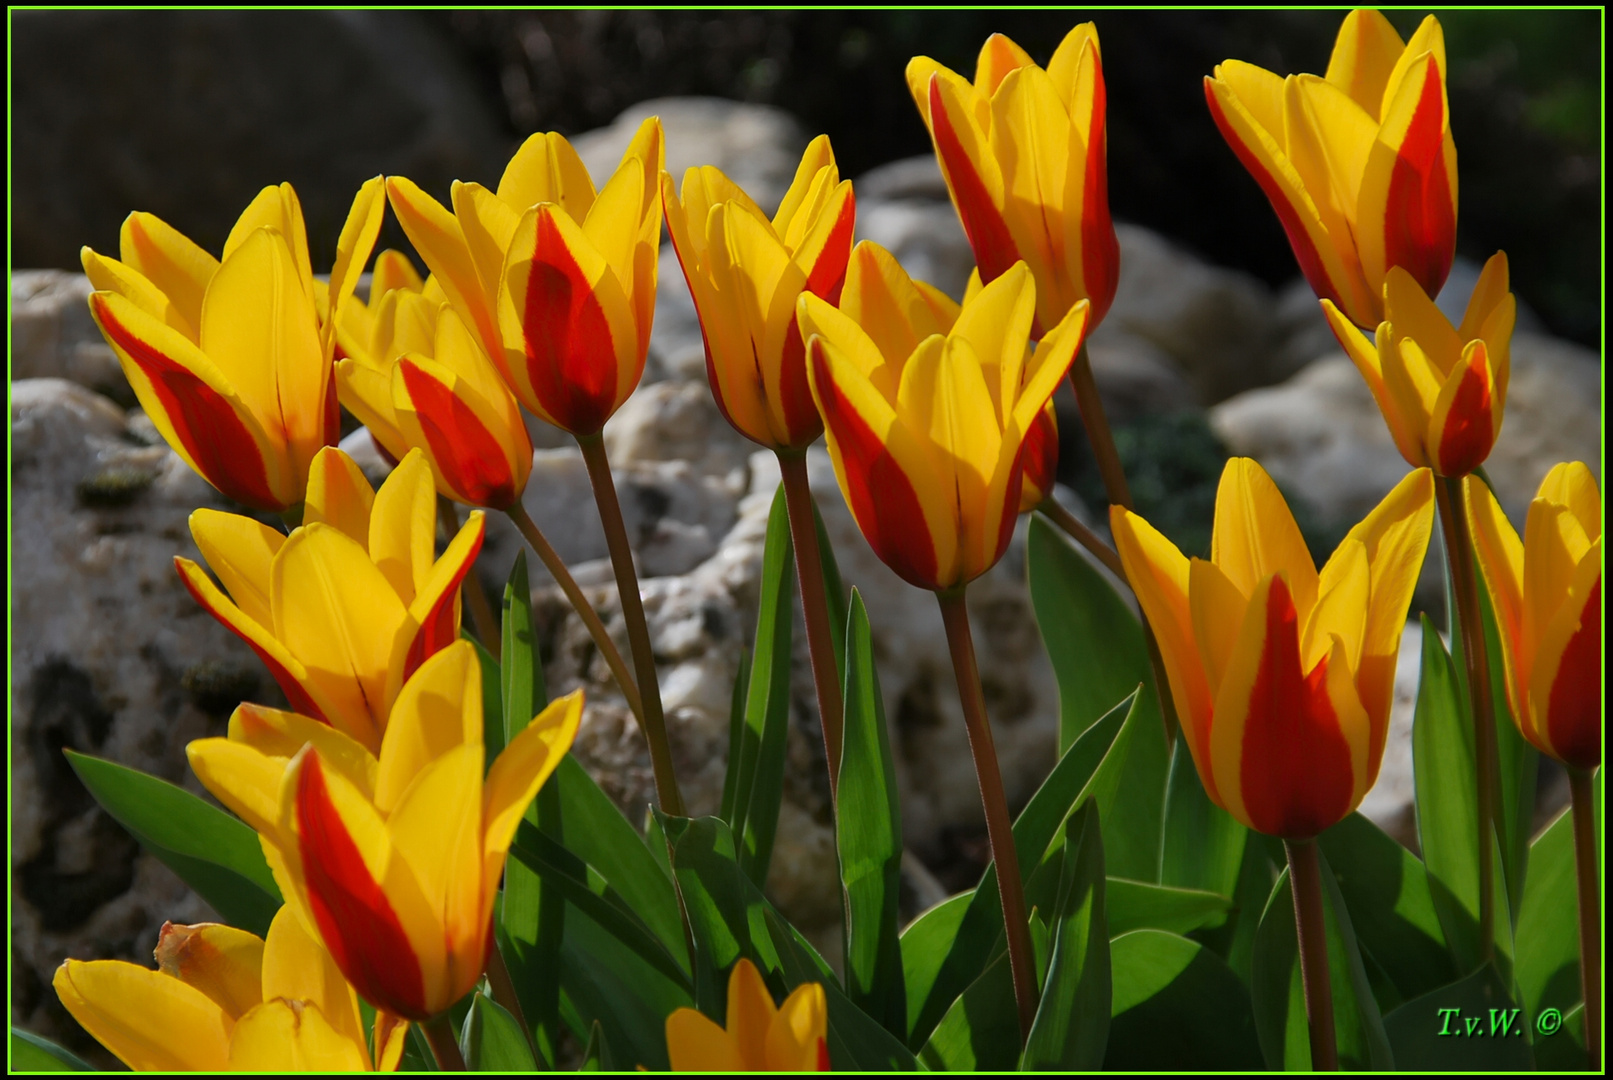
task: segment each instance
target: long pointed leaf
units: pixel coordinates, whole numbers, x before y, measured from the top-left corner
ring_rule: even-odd
[[[1102,1067],[1110,1020],[1111,988],[1110,956],[1105,904],[1104,853],[1097,805],[1087,802],[1066,820],[1062,878],[1046,975],[1039,1006],[1020,1060],[1022,1070],[1084,1070]]]
[[[1112,1016],[1104,1068],[1111,1071],[1165,1072],[1209,1070],[1251,1073],[1264,1069],[1248,989],[1220,957],[1198,942],[1156,929],[1145,929],[1114,937],[1110,943],[1113,984]]]

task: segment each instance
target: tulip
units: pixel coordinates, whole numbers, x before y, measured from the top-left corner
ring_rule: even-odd
[[[799,310],[803,331],[811,335],[808,348],[809,382],[826,427],[828,446],[842,492],[865,537],[881,559],[909,583],[940,592],[962,585],[989,570],[1005,552],[1022,499],[1027,437],[1069,367],[1087,329],[1089,304],[1079,301],[1031,353],[1026,347],[1036,309],[1036,284],[1022,263],[988,284],[960,310],[934,288],[911,281],[886,251],[865,241],[853,254],[839,311],[811,293],[801,295]]]
[[[423,661],[459,637],[459,587],[478,553],[483,537],[483,515],[474,512],[440,558],[435,558],[436,500],[429,466],[422,452],[412,450],[376,493],[349,457],[329,447],[316,456],[310,477],[304,524],[287,536],[250,518],[201,509],[190,517],[193,538],[229,594],[220,589],[194,561],[176,556],[175,563],[188,590],[207,611],[246,642],[264,662],[296,710],[324,721],[372,750],[380,746],[388,714],[403,682]]]
[[[164,925],[155,951],[158,971],[121,961],[64,961],[52,982],[63,1005],[84,1028],[130,1068],[139,1071],[394,1071],[400,1062],[407,1024],[385,1011],[377,1012],[372,1029],[377,1055],[371,1056],[357,998],[328,953],[284,906],[272,922],[266,939],[222,924]]]
[[[1473,477],[1464,479],[1468,516],[1482,573],[1494,606],[1512,714],[1521,734],[1543,753],[1576,770],[1591,771],[1602,763],[1602,715],[1601,706],[1602,636],[1600,597],[1602,574],[1602,507],[1597,481],[1584,463],[1557,464],[1547,475],[1528,510],[1522,542],[1506,518],[1490,489]]]
[[[307,717],[244,704],[232,719],[228,738],[194,741],[186,750],[202,783],[261,834],[272,870],[288,903],[319,937],[348,981],[372,1005],[412,1020],[430,1021],[474,988],[492,947],[491,918],[507,852],[523,813],[574,739],[583,706],[580,691],[552,703],[511,740],[484,775],[482,675],[473,644],[459,640],[424,662],[398,695],[378,752]]]
[[[855,202],[850,181],[841,181],[827,136],[819,136],[808,147],[776,215],[770,220],[743,191],[713,165],[686,172],[680,201],[669,173],[661,174],[661,193],[668,229],[699,315],[712,391],[724,418],[745,437],[775,450],[803,449],[824,430],[807,383],[803,338],[797,324],[796,299],[804,290],[838,304],[852,244]]]
[[[1270,477],[1251,459],[1232,459],[1223,473],[1216,501],[1210,560],[1189,559],[1141,517],[1120,507],[1111,507],[1112,528],[1125,570],[1158,638],[1172,695],[1199,775],[1211,799],[1253,830],[1289,839],[1310,839],[1354,810],[1376,779],[1387,735],[1399,641],[1432,526],[1433,481],[1425,469],[1410,473],[1341,543],[1319,574],[1291,513]]]
[[[1457,173],[1445,85],[1447,66],[1442,30],[1434,16],[1426,18],[1407,44],[1378,11],[1356,10],[1343,21],[1325,77],[1302,75],[1283,78],[1250,64],[1228,59],[1205,81],[1206,99],[1223,136],[1266,194],[1283,225],[1303,273],[1318,296],[1333,301],[1357,326],[1373,327],[1383,320],[1383,288],[1390,269],[1400,267],[1430,296],[1437,295],[1449,273],[1454,254],[1457,207]]]
[[[1508,263],[1500,252],[1487,262],[1459,327],[1453,327],[1412,276],[1398,267],[1389,270],[1384,285],[1384,321],[1378,326],[1375,343],[1365,338],[1330,300],[1321,301],[1333,331],[1366,380],[1403,457],[1414,467],[1431,467],[1439,476],[1461,477],[1479,466],[1488,457],[1501,428],[1510,368],[1510,340],[1516,316],[1516,300],[1508,290]]]
[[[539,417],[576,435],[596,435],[637,385],[646,359],[654,307],[661,216],[658,181],[665,154],[659,121],[652,117],[642,124],[616,173],[597,195],[586,169],[566,139],[554,133],[532,135],[509,163],[495,193],[478,184],[456,182],[452,189],[453,214],[408,180],[395,176],[387,181],[388,195],[403,227],[467,327],[471,328],[522,404]]]
[[[447,299],[434,279],[429,284],[422,280],[406,255],[388,248],[377,255],[373,271],[368,303],[354,294],[346,297],[337,312],[337,358],[353,357],[377,367],[411,348],[411,342],[429,350],[433,337],[430,326],[421,323],[434,316],[436,307]],[[429,305],[412,306],[414,298],[430,301]],[[400,301],[405,302],[402,311],[397,306]]]
[[[225,496],[258,510],[292,512],[303,500],[313,457],[341,435],[332,363],[336,332],[331,313],[350,295],[378,233],[384,208],[379,176],[361,187],[341,234],[329,287],[313,279],[300,205],[289,183],[264,189],[240,217],[225,244],[222,263],[151,213],[132,213],[121,228],[119,260],[82,249],[83,268],[95,289],[89,300],[92,314],[115,353],[140,403],[173,451]]]
[[[908,86],[932,136],[940,166],[984,280],[988,284],[1023,260],[1036,280],[1037,325],[1042,331],[1057,325],[1079,300],[1090,301],[1089,324],[1095,328],[1109,309],[1118,284],[1119,252],[1107,198],[1106,97],[1097,32],[1091,23],[1076,26],[1061,42],[1045,72],[1013,41],[997,33],[980,50],[973,84],[928,57],[915,57],[906,68]]]
[[[818,983],[801,983],[786,999],[782,1006],[776,1006],[756,966],[742,956],[731,971],[727,999],[727,1027],[721,1027],[698,1011],[687,1007],[677,1009],[665,1020],[668,1054],[673,1072],[830,1071],[827,1043],[827,1008],[824,988]]]

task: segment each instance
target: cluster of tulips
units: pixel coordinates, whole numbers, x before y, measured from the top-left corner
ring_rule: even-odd
[[[646,119],[603,188],[559,134],[531,136],[493,187],[456,181],[447,206],[401,176],[364,183],[338,239],[329,280],[314,276],[298,199],[288,184],[264,189],[214,256],[150,213],[126,219],[118,259],[84,250],[92,312],[153,424],[186,463],[251,514],[197,510],[190,527],[208,567],[175,559],[195,601],[254,649],[291,708],[241,704],[224,736],[189,744],[195,775],[235,817],[94,758],[74,762],[101,802],[218,907],[227,923],[163,927],[155,970],[121,961],[64,962],[54,982],[63,1005],[106,1048],[135,1069],[293,1070],[643,1066],[698,1070],[1156,1066],[1407,1067],[1448,1006],[1519,1003],[1522,1052],[1577,1043],[1599,1067],[1601,1014],[1596,771],[1601,763],[1601,503],[1593,473],[1577,462],[1550,471],[1518,538],[1480,470],[1502,427],[1515,307],[1504,254],[1489,260],[1459,327],[1433,304],[1453,261],[1458,192],[1441,27],[1430,16],[1406,42],[1378,12],[1348,14],[1325,76],[1286,77],[1230,60],[1204,82],[1211,115],[1284,224],[1299,263],[1412,470],[1318,568],[1280,492],[1257,463],[1234,459],[1221,477],[1209,558],[1190,557],[1134,511],[1083,345],[1115,298],[1119,255],[1106,195],[1105,88],[1095,27],[1072,29],[1044,69],[1002,35],[985,42],[972,81],[922,56],[906,72],[978,266],[960,305],[854,234],[855,198],[821,136],[771,216],[714,166],[667,175],[660,122]],[[648,629],[601,431],[638,385],[649,345],[664,225],[699,314],[711,389],[724,418],[780,461],[756,651],[739,684],[721,816],[690,818],[678,788]],[[863,604],[845,594],[807,485],[805,451],[822,434],[849,510],[879,558],[941,604],[993,858],[980,886],[897,928],[900,815]],[[583,715],[582,691],[548,702],[532,638],[524,556],[496,617],[473,573],[487,510],[509,514],[585,623],[649,746],[659,806],[630,824],[567,754]],[[999,561],[1029,512],[1031,593],[1066,696],[1058,765],[1015,821],[1003,793],[965,605],[965,588]],[[799,589],[834,804],[843,890],[845,956],[838,972],[770,906],[763,892],[784,764],[792,578]],[[1460,667],[1428,623],[1417,719],[1420,860],[1356,815],[1384,756],[1401,635],[1438,509]],[[627,657],[521,503],[534,454],[522,410],[575,436],[589,471],[616,575]],[[1059,440],[1050,398],[1068,377],[1108,490],[1113,547],[1050,498]],[[1573,824],[1528,844],[1536,749],[1568,767]],[[377,490],[337,447],[342,407],[362,422],[393,471]],[[389,204],[430,275],[393,250],[376,257],[367,302],[354,295]],[[1565,933],[1583,997],[1537,975]],[[1164,985],[1187,978],[1215,1022],[1186,1023]],[[1111,621],[1077,646],[1058,592]],[[1113,683],[1126,687],[1087,716],[1070,689]],[[1552,1045],[1546,1016],[1571,1014]],[[1081,652],[1120,658],[1099,673]]]

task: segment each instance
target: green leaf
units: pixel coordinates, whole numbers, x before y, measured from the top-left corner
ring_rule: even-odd
[[[1584,1042],[1584,1006],[1582,1002],[1563,1012],[1560,1029],[1550,1035],[1540,1035],[1537,1028],[1531,1029],[1536,1032],[1533,1052],[1536,1068],[1541,1071],[1585,1071],[1590,1064]]]
[[[664,1021],[675,1009],[694,1005],[693,998],[683,986],[649,964],[577,907],[568,905],[561,961],[562,1013],[573,1032],[586,1033],[596,1021],[606,1035],[601,1044],[602,1063],[605,1069],[643,1067],[650,1070],[667,1070]]]
[[[1582,999],[1577,917],[1578,913],[1572,813],[1566,810],[1533,842],[1528,862],[1528,871],[1517,928],[1515,976],[1525,1014],[1532,1021],[1547,1006],[1564,1011]]]
[[[1426,872],[1420,860],[1359,813],[1354,813],[1322,834],[1318,839],[1347,905],[1364,957],[1380,966],[1402,1000],[1409,1000],[1454,980],[1458,976],[1444,940]]]
[[[846,648],[845,629],[848,625],[849,609],[847,594],[822,516],[815,498],[809,498],[813,511],[821,565],[823,571],[832,647],[837,660],[839,681],[843,686],[846,676]]]
[[[240,820],[166,781],[99,758],[64,749],[67,760],[98,803],[148,851],[194,889],[228,924],[263,936],[283,900],[265,860],[257,834]]]
[[[918,1061],[930,1071],[1013,1071],[1018,1065],[1019,1023],[1008,956],[1003,951],[956,997],[919,1052]]]
[[[1072,744],[1017,818],[1012,831],[1023,877],[1028,881],[1035,874],[1067,815],[1086,797],[1111,793],[1124,766],[1129,732],[1136,717],[1132,698],[1112,709]],[[909,1047],[923,1046],[938,1023],[968,986],[978,980],[1002,935],[1003,919],[995,866],[990,864],[972,894],[947,952],[931,977],[928,965],[909,976]],[[913,970],[904,960],[904,972]]]
[[[498,1004],[477,992],[463,1023],[460,1038],[460,1050],[469,1071],[495,1072],[536,1071],[537,1065],[520,1026],[512,1015]]]
[[[906,1036],[906,1001],[899,934],[900,866],[903,848],[898,791],[873,654],[870,628],[862,598],[853,590],[846,639],[845,724],[836,816],[837,842],[845,909],[845,975],[850,1000],[899,1039]]]
[[[1112,1016],[1103,1068],[1109,1071],[1169,1072],[1207,1070],[1251,1073],[1264,1068],[1248,988],[1219,956],[1197,942],[1156,929],[1144,929],[1114,937],[1110,943],[1113,983]]]
[[[900,941],[906,996],[906,1014],[911,1017],[918,1015],[949,954],[973,897],[973,889],[950,897],[919,915],[901,933]]]
[[[1082,805],[1066,821],[1062,874],[1046,976],[1038,1008],[1020,1060],[1022,1070],[1095,1070],[1103,1065],[1110,1018],[1111,990],[1110,955],[1105,907],[1104,855],[1098,809],[1093,803]]]
[[[603,1045],[604,1039],[603,1030],[597,1020],[590,1025],[588,1039],[583,1055],[583,1060],[578,1071],[583,1072],[597,1072],[602,1071],[602,1061],[604,1056]]]
[[[502,658],[498,667],[505,742],[512,741],[549,702],[540,653],[534,630],[530,599],[531,594],[524,548],[517,556],[504,592],[501,636]]]
[[[1231,896],[1236,889],[1249,829],[1209,799],[1184,738],[1176,739],[1167,786],[1161,847],[1159,880],[1162,884]],[[1269,889],[1262,889],[1260,895],[1262,904]]]
[[[740,767],[743,755],[738,751],[744,741],[745,709],[749,691],[751,662],[749,649],[741,649],[731,700],[728,746],[719,816],[726,821],[733,822]]]
[[[1205,926],[1223,922],[1232,904],[1231,897],[1201,890],[1171,887],[1113,877],[1106,879],[1105,908],[1109,934],[1112,939],[1139,929],[1149,928],[1185,934]]]
[[[1252,998],[1260,1044],[1269,1069],[1303,1070],[1312,1068],[1293,901],[1286,868],[1273,890],[1260,921],[1255,941],[1252,970]],[[1369,985],[1347,909],[1325,857],[1318,853],[1326,928],[1328,961],[1340,1066],[1344,1069],[1391,1069],[1395,1066],[1378,1007]]]
[[[782,484],[775,495],[769,517],[764,551],[756,635],[753,648],[743,725],[739,728],[740,742],[729,746],[730,759],[738,758],[730,826],[741,850],[740,866],[756,883],[765,882],[777,826],[789,723],[794,567],[784,490]]]
[[[49,1040],[25,1030],[12,1026],[10,1030],[9,1072],[29,1072],[100,1071],[71,1052]]]
[[[1093,563],[1057,534],[1045,518],[1033,514],[1027,541],[1027,567],[1034,612],[1059,685],[1061,754],[1084,730],[1142,685],[1138,707],[1144,718],[1133,738],[1125,778],[1116,796],[1119,805],[1103,806],[1105,856],[1111,873],[1134,880],[1158,881],[1161,828],[1170,759],[1142,626],[1127,604]]]
[[[1494,966],[1488,962],[1471,975],[1407,1002],[1384,1018],[1384,1027],[1390,1040],[1398,1068],[1409,1071],[1460,1071],[1495,1072],[1532,1070],[1535,1064],[1527,1036],[1529,1024],[1522,1009],[1513,1002]]]
[[[489,769],[505,745],[504,714],[500,693],[500,664],[479,640],[467,630],[461,629],[461,637],[472,644],[477,654],[481,676],[483,703],[484,769]]]

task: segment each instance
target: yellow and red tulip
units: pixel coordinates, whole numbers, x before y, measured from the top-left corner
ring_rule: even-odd
[[[185,585],[206,610],[251,646],[278,682],[294,709],[328,723],[372,750],[380,746],[391,705],[404,681],[423,661],[458,638],[460,585],[471,567],[483,539],[483,515],[474,512],[440,558],[435,558],[436,498],[430,467],[422,453],[412,450],[376,492],[350,458],[329,447],[316,456],[309,479],[304,524],[288,537],[251,518],[202,509],[191,515],[192,537],[228,592],[222,591],[193,560],[174,559]]]
[[[960,310],[934,288],[912,282],[887,251],[865,242],[854,251],[839,309],[807,292],[798,300],[802,331],[808,335],[808,379],[826,428],[828,447],[845,500],[874,551],[905,580],[924,588],[947,591],[987,572],[1005,552],[1022,499],[1027,438],[1072,362],[1086,332],[1089,304],[1078,301],[1031,353],[1027,346],[1036,310],[1036,283],[1021,263],[982,288]]]
[[[1019,261],[1026,262],[1037,283],[1037,327],[1043,332],[1058,324],[1077,301],[1090,301],[1089,323],[1095,327],[1108,311],[1118,285],[1119,251],[1107,198],[1106,96],[1097,32],[1091,23],[1076,26],[1063,40],[1045,71],[1009,38],[996,33],[981,47],[973,83],[925,56],[911,59],[906,72],[908,86],[932,136],[940,166],[984,280],[988,284]]]
[[[330,311],[350,295],[378,233],[384,207],[379,176],[360,188],[341,234],[329,287],[313,278],[300,205],[289,183],[264,189],[240,217],[225,244],[222,263],[151,213],[132,213],[121,228],[119,260],[82,249],[83,267],[96,291],[89,297],[91,312],[117,356],[139,402],[169,445],[199,474],[226,496],[261,511],[284,512],[301,504],[314,454],[339,439],[339,418],[332,364],[336,333]]]
[[[380,367],[405,352],[429,350],[434,337],[434,320],[437,309],[447,299],[435,279],[422,280],[406,255],[388,248],[376,256],[368,302],[350,294],[338,308],[336,328],[336,359],[353,358],[373,367]]]
[[[1445,81],[1448,70],[1441,26],[1428,16],[1407,43],[1376,10],[1356,10],[1344,18],[1325,77],[1279,75],[1240,61],[1227,60],[1204,82],[1209,109],[1230,146],[1266,194],[1283,225],[1303,273],[1319,297],[1332,300],[1357,326],[1371,327],[1383,320],[1383,290],[1388,271],[1399,266],[1429,295],[1437,295],[1449,273],[1454,254],[1457,207],[1457,162],[1451,134]]]
[[[1110,509],[1113,531],[1126,574],[1155,633],[1188,745],[1208,795],[1237,819],[1259,832],[1294,840],[1311,838],[1351,813],[1375,782],[1387,734],[1400,635],[1427,546],[1433,515],[1433,479],[1425,469],[1410,473],[1342,542],[1319,574],[1291,513],[1270,477],[1251,459],[1229,461],[1217,495],[1210,560],[1189,559],[1142,518],[1116,505]]]
[[[1499,252],[1487,262],[1459,327],[1454,327],[1411,276],[1396,266],[1388,272],[1384,286],[1384,320],[1377,328],[1375,341],[1366,339],[1328,299],[1321,302],[1334,332],[1366,380],[1403,457],[1414,467],[1429,467],[1442,476],[1465,476],[1488,457],[1501,428],[1510,370],[1510,341],[1516,315],[1516,301],[1508,289],[1508,267],[1505,255]]]
[[[379,1010],[372,1025],[376,1054],[372,1057],[357,998],[328,953],[304,928],[288,906],[273,919],[266,939],[222,924],[164,925],[155,951],[157,971],[122,961],[65,961],[52,980],[59,999],[76,1020],[120,1060],[136,1071],[394,1071],[401,1057],[408,1023]]]
[[[452,191],[453,214],[407,179],[389,178],[386,189],[401,224],[468,328],[473,331],[521,403],[539,417],[577,435],[595,435],[638,385],[647,353],[654,308],[661,215],[658,179],[665,158],[659,119],[651,117],[640,127],[615,174],[597,195],[588,172],[569,143],[555,132],[531,136],[509,163],[495,193],[478,184],[455,182]]]
[[[830,1071],[827,1043],[827,1007],[824,989],[819,983],[801,983],[780,1006],[776,1006],[759,972],[749,960],[741,957],[731,972],[727,997],[726,1029],[693,1008],[679,1008],[668,1016],[665,1027],[671,1070],[697,1072]]]
[[[1521,543],[1488,487],[1472,476],[1463,480],[1475,550],[1495,608],[1512,714],[1521,733],[1540,751],[1576,769],[1590,771],[1602,763],[1602,503],[1596,480],[1585,463],[1560,463],[1549,472],[1529,508]]]
[[[1024,513],[1035,509],[1050,495],[1056,482],[1059,451],[1059,435],[1054,402],[1050,399],[1027,433],[1022,468],[1023,480],[1019,512]],[[982,286],[978,269],[971,273],[964,299],[965,305],[976,295]],[[952,314],[943,329],[949,331],[959,309],[942,295],[936,302],[945,301],[945,306],[937,306],[938,311],[950,308]]]
[[[522,814],[574,739],[583,706],[580,691],[554,701],[512,740],[484,773],[482,676],[474,645],[459,640],[425,662],[399,693],[377,755],[350,737],[306,717],[245,704],[236,712],[227,739],[198,740],[187,747],[193,769],[209,790],[259,832],[286,901],[323,942],[346,979],[371,1004],[413,1021],[438,1015],[473,988],[482,973],[491,944],[491,916],[507,852]]]
[[[709,383],[722,415],[747,438],[773,449],[802,449],[824,430],[808,386],[803,339],[797,323],[796,298],[804,291],[838,304],[852,245],[855,203],[850,181],[841,181],[827,136],[818,136],[805,150],[792,184],[771,221],[740,188],[714,166],[689,169],[684,177],[681,201],[669,174],[661,174],[661,193],[667,225],[701,322]]]

